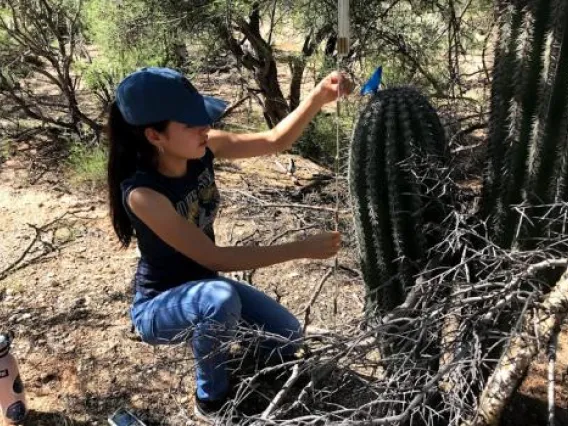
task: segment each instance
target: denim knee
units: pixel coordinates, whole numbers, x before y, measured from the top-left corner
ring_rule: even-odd
[[[302,326],[300,322],[296,317],[292,317],[291,319],[290,317],[290,324],[289,326],[291,331],[291,335],[289,336],[290,340],[297,340],[303,337]]]
[[[206,283],[199,295],[199,303],[204,309],[203,313],[204,319],[210,319],[225,323],[235,323],[240,319],[242,306],[240,298],[236,289],[232,286],[230,282],[222,280],[214,280]]]

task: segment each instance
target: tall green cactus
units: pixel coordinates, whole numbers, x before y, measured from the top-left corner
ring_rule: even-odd
[[[563,170],[567,168],[566,137],[568,126],[567,108],[568,98],[568,43],[564,43],[568,35],[568,6],[566,0],[499,0],[497,6],[499,17],[499,38],[496,48],[492,92],[490,130],[483,199],[485,217],[490,218],[491,229],[495,242],[503,247],[530,246],[542,231],[538,217],[541,212],[536,207],[527,210],[534,220],[525,221],[525,227],[518,227],[521,216],[514,207],[519,204],[528,207],[551,203],[559,193],[558,182],[565,186],[566,179],[560,179]]]
[[[516,62],[516,52],[515,45],[520,29],[523,5],[519,2],[515,5],[509,1],[496,0],[496,13],[499,18],[498,37],[495,49],[495,62],[493,72],[490,125],[490,130],[487,151],[487,163],[483,187],[484,191],[484,215],[489,217],[492,213],[494,221],[492,228],[493,231],[497,226],[495,218],[497,212],[501,212],[502,208],[500,197],[502,174],[506,148],[504,142],[507,132],[508,109],[513,95],[513,81],[510,77],[510,72]]]
[[[434,222],[440,223],[446,215],[438,196],[431,192],[433,180],[419,176],[426,166],[430,171],[446,160],[447,148],[444,131],[436,113],[427,100],[414,89],[402,87],[378,92],[369,102],[360,115],[352,140],[349,163],[349,183],[362,269],[367,290],[366,311],[371,315],[391,310],[404,301],[405,295],[414,282],[414,274],[423,266],[428,246],[426,226]]]

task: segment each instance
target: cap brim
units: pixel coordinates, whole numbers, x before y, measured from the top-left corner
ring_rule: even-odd
[[[216,98],[207,96],[203,96],[204,100],[205,108],[210,121],[208,124],[212,124],[218,121],[222,116],[226,110],[229,102]]]
[[[192,107],[180,112],[182,116],[175,120],[179,121],[191,126],[203,126],[212,125],[220,119],[227,108],[228,103],[220,99],[208,96],[205,96],[198,94],[198,99],[194,101]]]

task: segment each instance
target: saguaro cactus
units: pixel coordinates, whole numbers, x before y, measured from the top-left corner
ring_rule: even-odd
[[[504,247],[530,245],[531,238],[538,237],[541,230],[539,220],[534,220],[519,229],[520,216],[514,205],[535,206],[554,202],[556,197],[563,197],[565,191],[558,186],[566,187],[566,178],[560,175],[566,174],[568,118],[568,6],[566,0],[499,0],[497,4],[500,25],[499,38],[496,49],[492,91],[491,119],[483,202],[485,215],[490,218],[491,228],[495,242]],[[532,209],[528,211],[536,218],[539,214],[539,209]]]
[[[349,183],[362,269],[367,290],[366,311],[372,315],[390,310],[403,302],[405,295],[414,282],[414,274],[423,264],[428,247],[428,225],[443,220],[445,212],[438,196],[432,191],[434,176],[426,176],[446,159],[447,147],[444,132],[436,112],[422,95],[412,88],[402,87],[378,92],[369,102],[360,115],[352,140],[349,164]]]

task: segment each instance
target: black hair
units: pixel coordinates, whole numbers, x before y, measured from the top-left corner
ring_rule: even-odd
[[[144,134],[144,130],[150,127],[162,133],[167,127],[169,121],[163,121],[142,126],[134,126],[127,123],[121,113],[116,103],[114,101],[110,106],[106,131],[109,142],[109,153],[107,170],[109,207],[111,220],[116,234],[122,246],[127,249],[132,239],[134,230],[123,204],[121,186],[122,181],[133,175],[138,167],[156,168],[157,164],[157,148],[147,140]]]

